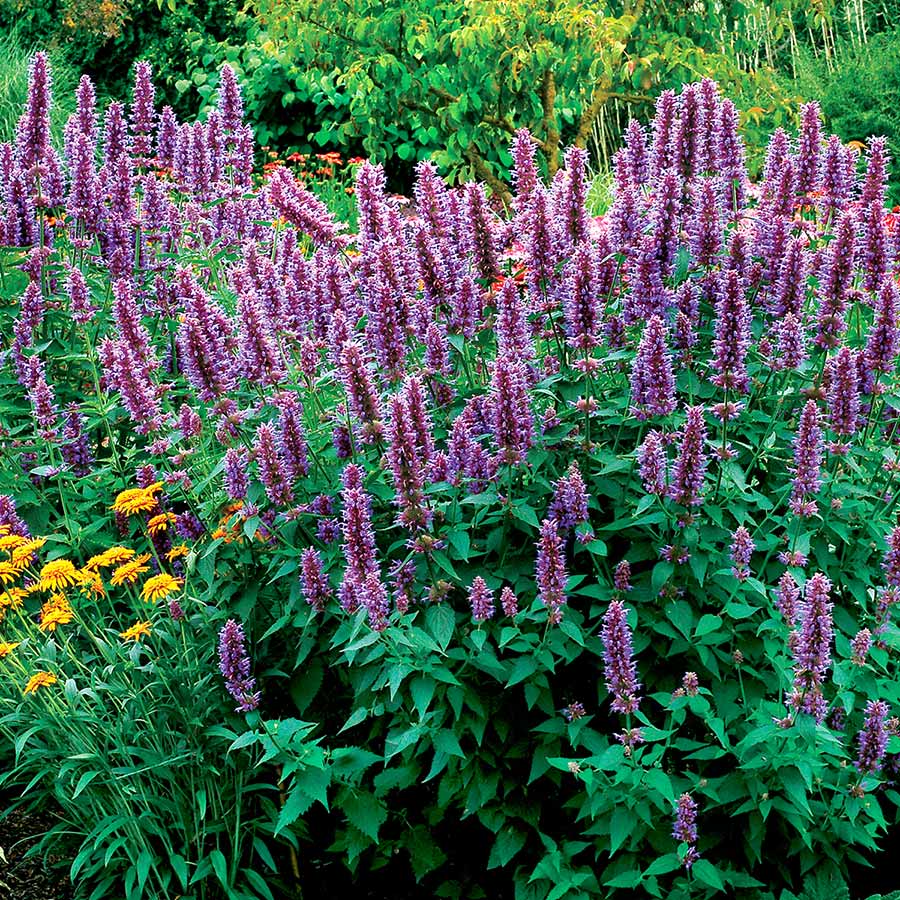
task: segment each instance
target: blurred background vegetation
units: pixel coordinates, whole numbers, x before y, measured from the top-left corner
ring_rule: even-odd
[[[159,102],[171,104],[182,118],[196,115],[215,92],[219,64],[230,61],[243,81],[248,115],[260,142],[278,156],[332,150],[346,157],[365,154],[385,163],[395,189],[404,190],[416,160],[433,157],[453,178],[480,177],[500,189],[510,135],[517,127],[528,126],[540,142],[547,171],[551,176],[560,162],[560,148],[573,142],[589,148],[596,171],[605,172],[629,118],[649,119],[658,92],[704,76],[716,78],[742,111],[751,163],[759,160],[765,136],[777,125],[792,126],[802,100],[820,99],[828,126],[847,140],[864,141],[873,134],[887,134],[896,157],[900,152],[900,4],[893,0],[380,0],[71,0],[0,0],[0,136],[10,135],[25,90],[24,60],[35,45],[49,49],[53,57],[60,121],[65,119],[68,92],[82,70],[92,75],[102,96],[127,97],[134,60],[147,58],[154,67]]]

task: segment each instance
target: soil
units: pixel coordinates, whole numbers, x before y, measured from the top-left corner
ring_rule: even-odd
[[[5,900],[70,900],[73,896],[71,885],[66,875],[68,868],[67,861],[51,858],[45,866],[40,855],[29,857],[28,852],[52,824],[47,818],[16,811],[0,819],[0,899]]]

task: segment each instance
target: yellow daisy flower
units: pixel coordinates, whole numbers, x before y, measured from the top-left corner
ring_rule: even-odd
[[[157,507],[156,495],[162,487],[163,482],[156,482],[145,488],[135,488],[127,489],[119,493],[112,507],[114,511],[128,515],[133,515],[152,510]]]
[[[16,642],[12,643],[8,642],[0,642],[0,659],[10,654],[15,648],[19,646],[20,642]]]
[[[186,544],[183,544],[172,547],[173,548],[167,552],[167,558],[169,561],[173,561],[178,558],[185,556],[190,552],[190,548]]]
[[[159,514],[150,518],[147,524],[148,530],[150,535],[156,535],[167,530],[170,524],[176,520],[176,516],[171,512]]]
[[[42,538],[37,538],[26,542],[13,549],[11,556],[11,560],[13,564],[23,567],[32,562],[37,551],[41,549],[46,543],[46,539]]]
[[[58,559],[45,564],[41,570],[39,583],[42,590],[53,591],[58,591],[78,583],[78,572],[72,561],[65,559]]]
[[[125,641],[131,640],[137,642],[143,637],[151,635],[152,625],[148,620],[142,622],[138,622],[119,635]]]
[[[35,693],[41,687],[46,686],[50,686],[57,683],[57,677],[51,673],[44,671],[39,671],[30,678],[23,692],[26,695]]]
[[[71,605],[64,595],[58,594],[52,597],[44,605],[41,610],[39,627],[42,632],[54,632],[59,625],[65,625],[70,623],[74,620],[75,614]]]
[[[182,584],[182,580],[167,573],[161,573],[150,578],[144,583],[141,596],[147,602],[152,602],[166,597],[180,590]]]
[[[23,598],[26,594],[25,590],[18,588],[11,588],[0,593],[0,609],[7,609],[5,608],[17,609],[21,607]]]
[[[2,524],[0,527],[0,536],[4,536],[9,534],[11,530],[10,526],[6,524]]]
[[[86,596],[94,595],[101,596],[105,596],[105,591],[101,577],[98,572],[86,568],[79,571],[78,575],[81,593]]]
[[[0,549],[7,552],[26,543],[26,539],[20,535],[7,533],[0,537]]]
[[[91,570],[108,567],[121,564],[135,557],[136,551],[130,548],[118,545],[109,548],[105,551],[101,553],[91,557],[85,565],[85,568]]]
[[[149,567],[145,564],[150,560],[150,554],[146,553],[140,555],[116,568],[113,573],[110,580],[112,585],[117,586],[124,584],[131,584],[135,583],[139,575],[149,571]]]
[[[0,584],[7,585],[12,584],[20,574],[19,568],[7,562],[0,562]]]

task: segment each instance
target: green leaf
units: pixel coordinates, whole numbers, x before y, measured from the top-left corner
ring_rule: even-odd
[[[619,805],[613,811],[610,824],[610,856],[614,855],[623,844],[627,840],[638,820],[636,814],[625,806]]]
[[[455,734],[450,729],[443,729],[434,735],[433,742],[435,749],[448,754],[462,758],[466,757]]]
[[[455,613],[449,605],[438,604],[428,608],[426,615],[426,619],[430,633],[434,636],[442,650],[446,650],[452,637],[455,626]]]
[[[538,664],[533,656],[519,656],[514,665],[511,674],[507,682],[507,687],[517,684],[524,680],[534,673],[538,668]]]
[[[343,809],[349,822],[362,833],[371,838],[373,842],[378,840],[378,833],[380,828],[388,818],[388,814],[382,803],[370,793],[362,793],[345,798]]]
[[[498,832],[489,857],[487,868],[489,869],[506,866],[522,848],[527,840],[524,832],[505,827]]]
[[[227,889],[229,885],[227,866],[227,862],[223,853],[219,849],[214,849],[210,854],[210,861],[214,871],[222,886]]]
[[[693,876],[702,883],[718,891],[724,891],[725,887],[724,883],[718,871],[714,865],[707,860],[701,858],[695,861],[692,867]]]
[[[722,624],[721,616],[709,614],[704,614],[701,618],[696,627],[695,633],[695,637],[701,637],[711,633],[719,629]]]

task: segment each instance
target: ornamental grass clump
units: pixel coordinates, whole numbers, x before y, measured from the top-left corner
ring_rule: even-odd
[[[860,151],[824,134],[816,104],[804,106],[799,134],[774,132],[760,182],[748,179],[737,109],[710,80],[661,94],[649,129],[632,122],[616,160],[613,205],[601,219],[587,214],[585,153],[573,149],[549,183],[537,169],[536,148],[547,136],[515,133],[510,208],[477,183],[451,187],[430,163],[419,163],[409,207],[387,193],[381,166],[355,162],[355,234],[283,165],[258,173],[235,72],[223,68],[217,105],[192,124],[156,107],[150,66],[137,67],[133,99],[98,110],[89,79],[82,79],[61,149],[49,140],[50,72],[38,54],[17,140],[0,147],[0,728],[3,789],[37,810],[52,802],[62,818],[44,842],[76,841],[72,876],[84,896],[242,898],[322,894],[355,878],[393,894],[449,896],[600,897],[777,896],[829,859],[828,878],[859,877],[859,864],[876,864],[898,818],[900,525],[900,405],[897,374],[900,217],[883,207],[890,162],[884,141]]]

